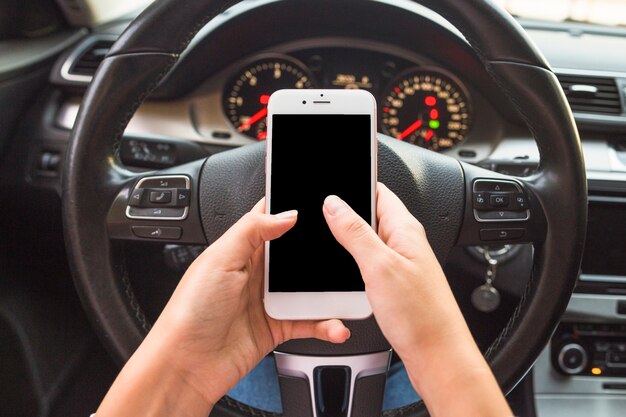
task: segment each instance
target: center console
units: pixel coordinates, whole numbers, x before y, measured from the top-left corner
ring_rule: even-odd
[[[624,416],[626,411],[626,181],[611,181],[595,178],[591,174],[590,181],[588,228],[586,244],[578,285],[571,299],[566,312],[550,343],[544,350],[534,367],[537,416],[565,416],[569,417],[588,416]]]

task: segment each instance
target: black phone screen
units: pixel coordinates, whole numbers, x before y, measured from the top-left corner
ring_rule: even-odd
[[[333,292],[364,291],[364,286],[357,264],[349,253],[336,241],[327,225],[322,210],[324,199],[331,194],[339,196],[369,223],[371,219],[372,186],[371,115],[313,114],[274,114],[272,121],[271,178],[271,214],[295,209],[299,211],[296,225],[284,235],[270,243],[269,262],[269,292]]]

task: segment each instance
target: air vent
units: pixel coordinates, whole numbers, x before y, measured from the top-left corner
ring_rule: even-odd
[[[80,44],[76,48],[68,57],[65,61],[61,69],[61,77],[67,81],[85,83],[89,83],[96,71],[115,41],[116,37],[104,35],[96,35],[86,39]]]
[[[94,43],[80,55],[70,68],[69,73],[72,74],[93,76],[101,63],[114,42],[110,41],[101,40]]]
[[[619,94],[616,82],[613,78],[582,76],[575,76],[558,74],[557,76],[560,82],[571,107],[573,112],[611,114],[622,114],[622,109]]]

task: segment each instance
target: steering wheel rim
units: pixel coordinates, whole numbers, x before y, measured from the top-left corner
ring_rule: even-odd
[[[139,105],[171,68],[197,31],[216,15],[238,2],[221,0],[202,2],[191,0],[164,0],[153,4],[136,19],[120,37],[101,66],[85,95],[75,126],[64,166],[63,185],[63,207],[64,229],[73,275],[78,292],[89,316],[108,349],[121,361],[127,359],[144,337],[150,326],[135,298],[122,261],[123,246],[110,241],[111,229],[104,220],[110,217],[117,201],[127,201],[129,186],[137,182],[137,176],[125,170],[118,162],[117,148],[125,127]],[[582,253],[586,220],[586,181],[580,141],[571,113],[558,83],[545,60],[515,21],[495,5],[480,1],[424,0],[418,2],[441,14],[463,33],[493,78],[511,99],[537,141],[541,157],[540,173],[520,182],[538,213],[532,218],[538,228],[545,222],[545,236],[537,237],[533,275],[525,294],[506,328],[487,351],[486,356],[505,392],[511,389],[530,367],[546,343],[566,306],[575,282]],[[472,210],[470,181],[477,178],[508,179],[456,161],[463,180],[464,200],[456,244],[472,243],[471,231],[464,227]],[[285,350],[302,353],[324,352],[325,347],[306,341],[292,344]],[[205,231],[209,241],[232,222],[245,206],[239,206],[215,229]],[[190,167],[193,179],[199,179],[217,161],[214,157]],[[233,412],[247,415],[247,409],[230,400],[221,405],[224,413]],[[190,216],[201,216],[202,196],[192,196]],[[374,344],[364,350],[384,350],[387,344],[375,330]],[[406,415],[417,415],[425,410],[418,404],[398,410]],[[387,142],[395,156],[409,151]],[[374,322],[353,323],[369,332]],[[415,155],[430,161],[431,157],[415,148]],[[410,161],[413,155],[402,158],[405,164],[420,165]],[[437,252],[441,262],[447,255],[443,249]],[[102,204],[102,200],[114,201],[113,208]],[[205,220],[202,225],[209,229],[212,225]],[[199,207],[195,214],[194,203]]]

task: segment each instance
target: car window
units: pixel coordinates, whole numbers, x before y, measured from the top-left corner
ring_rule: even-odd
[[[543,0],[496,0],[496,2],[501,4],[512,14],[519,17],[541,20],[562,22],[563,21],[571,21],[604,25],[617,26],[626,26],[626,0],[551,0],[547,1]]]

